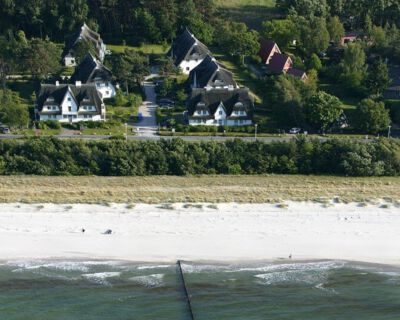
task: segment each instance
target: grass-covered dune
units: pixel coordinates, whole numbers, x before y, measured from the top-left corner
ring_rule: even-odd
[[[225,176],[188,176],[184,177],[168,176],[144,177],[56,177],[34,176],[0,176],[0,203],[11,202],[38,203],[87,203],[106,204],[111,202],[122,203],[138,203],[206,202],[211,203],[225,202],[260,203],[268,202],[279,203],[285,200],[318,202],[326,205],[332,198],[336,202],[359,202],[361,206],[379,199],[385,199],[387,203],[398,206],[400,198],[400,178],[389,177],[373,178],[358,178],[319,176],[284,175],[241,176],[223,175]]]

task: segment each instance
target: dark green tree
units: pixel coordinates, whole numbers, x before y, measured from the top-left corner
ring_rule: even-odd
[[[383,130],[387,129],[390,124],[390,120],[389,111],[385,109],[384,102],[377,102],[371,99],[363,99],[359,104],[357,108],[357,116],[355,126],[360,132],[367,133],[375,134]]]
[[[368,91],[368,93],[378,95],[382,95],[386,90],[390,84],[391,81],[388,72],[388,68],[382,59],[378,59],[371,64],[368,70],[368,74],[365,81],[365,85]]]
[[[305,104],[305,108],[307,121],[310,125],[317,129],[319,129],[323,132],[325,132],[333,126],[340,118],[343,112],[341,108],[341,104],[340,100],[336,97],[325,92],[320,91],[308,99]]]

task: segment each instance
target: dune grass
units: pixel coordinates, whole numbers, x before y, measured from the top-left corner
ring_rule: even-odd
[[[387,177],[381,178],[353,178],[322,176],[279,175],[253,176],[213,176],[189,176],[185,177],[167,176],[139,177],[50,177],[40,176],[0,176],[0,202],[47,203],[95,203],[102,204],[114,202],[119,203],[153,203],[162,204],[178,202],[186,203],[203,202],[211,203],[232,202],[261,203],[267,202],[279,204],[286,200],[301,201],[307,200],[322,203],[321,199],[335,199],[335,203],[362,202],[371,203],[376,199],[389,199],[396,204],[400,199],[400,178]]]

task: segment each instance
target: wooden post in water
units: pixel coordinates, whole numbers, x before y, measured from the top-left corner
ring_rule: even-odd
[[[183,287],[184,292],[188,308],[191,319],[193,320],[195,319],[194,316],[191,304],[190,297],[188,293],[188,292],[184,276],[181,265],[181,261],[179,259],[177,262],[178,267],[178,271],[180,276]]]

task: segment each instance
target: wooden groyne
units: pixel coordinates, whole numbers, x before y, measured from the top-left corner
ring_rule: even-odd
[[[188,308],[189,313],[192,320],[196,319],[194,317],[194,316],[191,303],[190,296],[189,296],[187,288],[186,283],[182,269],[180,260],[178,260],[177,263],[178,267],[178,271],[182,284],[184,293]]]

